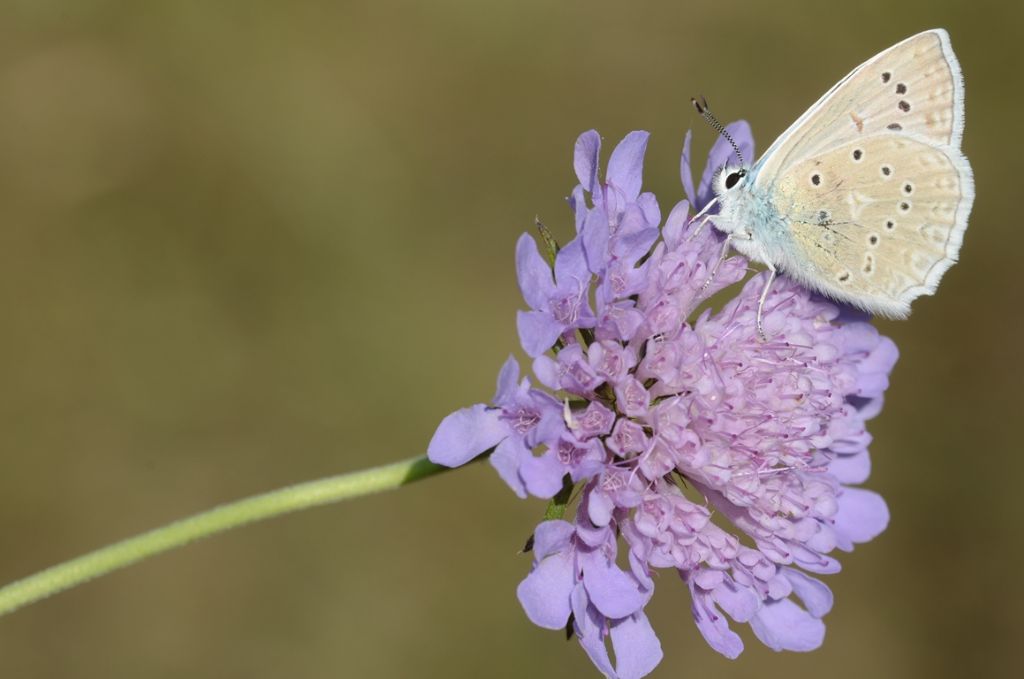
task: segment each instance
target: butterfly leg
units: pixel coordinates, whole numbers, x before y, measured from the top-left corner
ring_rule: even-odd
[[[711,219],[712,215],[706,215],[688,237],[686,242],[692,242],[701,232],[706,223]]]
[[[722,248],[720,255],[712,269],[707,280],[706,280],[701,289],[702,294],[707,289],[713,281],[721,264],[724,262],[728,254],[733,236],[730,232],[723,241]]]
[[[777,276],[777,270],[770,262],[768,265],[769,276],[760,296],[757,309],[756,322],[757,330],[759,335],[763,341],[767,341],[767,337],[764,330],[763,323],[763,312],[767,297],[772,284]]]
[[[694,240],[699,235],[706,223],[710,220],[713,215],[707,214],[712,207],[719,201],[717,197],[710,201],[707,205],[690,220],[691,222],[695,221],[699,218],[704,217],[698,225],[688,237],[687,242]]]

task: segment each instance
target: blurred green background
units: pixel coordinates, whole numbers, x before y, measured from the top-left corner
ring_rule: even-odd
[[[596,126],[610,145],[632,128],[653,132],[644,181],[667,210],[681,195],[677,166],[683,133],[693,126],[698,156],[714,141],[687,101],[703,92],[723,119],[748,118],[762,150],[819,95],[858,63],[919,29],[946,26],[966,75],[967,125],[964,146],[976,173],[978,195],[960,264],[947,274],[938,297],[920,299],[910,322],[880,322],[903,350],[884,412],[874,424],[872,487],[886,495],[894,519],[885,535],[843,559],[845,571],[827,580],[838,596],[823,649],[808,655],[770,653],[751,638],[742,659],[730,663],[707,648],[690,620],[688,595],[666,574],[650,610],[667,655],[654,677],[1015,677],[1024,639],[1021,528],[1020,348],[1024,339],[1018,133],[1023,100],[1019,2],[706,3],[660,2],[169,2],[9,0],[0,5],[0,410],[0,581],[7,582],[93,548],[225,501],[291,483],[420,454],[440,418],[457,407],[489,398],[500,362],[516,347],[513,242],[538,214],[564,239],[570,232],[571,150],[577,133]],[[528,623],[513,594],[530,561],[517,553],[545,503],[518,501],[484,464],[389,494],[256,525],[165,555],[0,619],[0,677],[596,677],[581,649]]]

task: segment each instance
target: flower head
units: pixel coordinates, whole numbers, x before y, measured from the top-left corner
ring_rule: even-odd
[[[521,381],[513,358],[504,365],[493,406],[475,405],[444,418],[427,451],[433,461],[455,467],[492,448],[491,462],[517,494],[551,498],[574,485],[579,491],[573,520],[545,520],[533,531],[533,567],[517,591],[526,615],[540,627],[571,630],[600,671],[615,678],[643,677],[661,661],[662,648],[643,610],[654,591],[654,569],[674,569],[690,597],[693,620],[711,647],[730,658],[738,656],[744,646],[728,622],[748,623],[758,639],[774,650],[809,651],[821,645],[833,594],[815,575],[839,571],[835,553],[876,537],[889,521],[886,505],[879,495],[859,487],[869,472],[867,420],[877,414],[898,350],[869,324],[783,278],[772,287],[764,309],[765,340],[757,330],[757,307],[764,274],[755,275],[717,312],[707,308],[708,297],[742,280],[748,265],[742,257],[727,258],[710,277],[722,245],[715,232],[690,225],[690,203],[681,201],[663,223],[655,196],[641,192],[642,161],[649,135],[632,132],[614,150],[603,182],[598,169],[600,138],[593,130],[577,139],[574,166],[580,182],[570,197],[577,234],[555,257],[554,271],[543,261],[532,238],[524,235],[516,246],[519,283],[530,310],[519,314],[520,338],[543,390]],[[716,144],[697,190],[689,175],[689,133],[684,144],[682,184],[697,207],[707,203],[711,173],[727,159],[730,148]],[[750,156],[754,147],[747,124],[730,124],[729,132]]]

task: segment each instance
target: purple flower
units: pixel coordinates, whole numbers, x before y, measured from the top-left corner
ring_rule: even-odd
[[[551,629],[564,629],[569,625],[596,666],[608,676],[627,678],[645,676],[659,663],[662,656],[661,646],[643,610],[653,591],[653,582],[641,565],[631,557],[631,571],[624,571],[616,564],[617,542],[613,528],[608,522],[598,526],[591,523],[586,505],[596,494],[591,492],[585,496],[576,525],[560,520],[544,521],[534,532],[534,568],[517,589],[518,596],[529,619],[539,626]],[[616,661],[613,668],[606,646],[606,637],[611,639]]]
[[[551,347],[560,336],[567,331],[593,327],[595,320],[588,301],[590,275],[585,260],[582,241],[578,238],[566,245],[556,256],[554,275],[539,253],[535,240],[525,233],[517,243],[516,262],[520,289],[532,310],[518,312],[517,323],[523,348],[533,358]]]
[[[565,430],[561,405],[551,395],[531,387],[528,379],[519,380],[519,365],[510,355],[499,374],[497,392],[493,400],[494,407],[479,404],[454,412],[442,421],[428,446],[428,457],[436,463],[454,467],[464,464],[490,449],[495,449],[490,456],[490,463],[520,497],[526,497],[528,489],[542,497],[551,497],[558,491],[560,484],[549,493],[533,490],[521,473],[525,465],[528,475],[535,464],[531,450],[539,445],[556,443]],[[546,474],[533,485],[544,485],[550,475]]]
[[[640,189],[647,133],[632,132],[614,150],[603,182],[598,166],[601,139],[591,130],[577,140],[574,164],[580,182],[571,195],[576,235],[557,255],[553,273],[527,235],[517,244],[518,281],[531,311],[519,312],[520,339],[544,390],[519,381],[518,365],[510,358],[502,370],[494,406],[476,405],[446,417],[428,448],[431,460],[454,467],[492,449],[491,462],[517,494],[554,498],[552,508],[565,511],[566,479],[578,488],[572,520],[545,520],[534,531],[532,569],[517,591],[529,620],[545,628],[571,630],[599,670],[609,677],[643,677],[659,663],[663,650],[643,610],[654,590],[654,569],[674,569],[690,597],[693,620],[711,647],[733,659],[744,647],[729,621],[749,625],[757,638],[773,650],[809,651],[821,645],[833,594],[816,576],[838,572],[836,553],[875,538],[888,524],[888,509],[880,496],[859,486],[870,474],[866,421],[878,414],[898,351],[869,324],[783,278],[772,287],[764,309],[765,340],[755,326],[764,273],[753,277],[716,311],[705,307],[710,296],[743,280],[748,264],[742,257],[726,258],[708,284],[722,244],[711,228],[697,232],[689,213],[707,203],[711,176],[732,151],[723,141],[715,145],[698,188],[694,188],[689,166],[690,135],[685,139],[682,178],[688,198],[672,208],[663,226],[656,198]],[[754,153],[748,125],[741,122],[728,127],[745,153]]]

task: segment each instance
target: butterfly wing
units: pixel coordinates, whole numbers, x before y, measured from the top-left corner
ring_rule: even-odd
[[[934,292],[943,273],[956,261],[974,194],[971,168],[959,149],[963,126],[963,91],[960,70],[945,31],[938,29],[915,35],[872,58],[843,79],[782,135],[753,169],[753,191],[767,196],[790,232],[791,246],[780,253],[778,262],[790,275],[823,292],[875,312],[896,317],[906,316],[913,298]]]
[[[794,249],[780,264],[785,271],[804,283],[834,297],[889,317],[905,317],[914,298],[934,292],[943,273],[956,261],[970,205],[970,171],[965,159],[947,147],[933,145],[929,140],[905,135],[876,134],[835,148],[795,163],[776,184],[772,200],[789,227]]]

